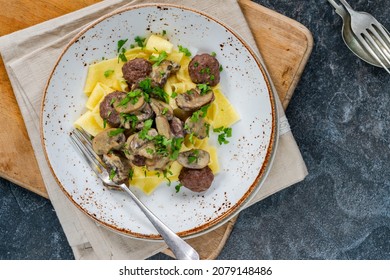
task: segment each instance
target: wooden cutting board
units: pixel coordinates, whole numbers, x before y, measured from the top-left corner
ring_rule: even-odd
[[[303,25],[276,12],[248,0],[239,0],[240,5],[251,29],[282,103],[285,110],[289,102],[312,50],[313,44],[312,34]],[[16,101],[2,60],[0,58],[0,176],[24,188],[44,197],[48,197],[21,114]],[[34,1],[26,0],[14,1],[0,0],[0,36],[28,27],[99,2],[99,0],[68,1],[58,0],[38,0]],[[226,241],[234,225],[236,218],[223,226],[205,235],[189,241],[200,253],[202,259],[213,259],[217,257]],[[170,255],[169,251],[163,252]]]

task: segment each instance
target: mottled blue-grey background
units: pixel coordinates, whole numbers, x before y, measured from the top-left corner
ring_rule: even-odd
[[[262,0],[256,2],[294,19],[306,26],[314,36],[314,49],[286,113],[293,132],[309,171],[308,177],[303,181],[262,201],[242,212],[227,243],[218,258],[223,259],[390,259],[390,77],[385,71],[369,65],[355,57],[344,44],[341,37],[342,20],[326,0]],[[74,259],[50,202],[0,178],[0,259]],[[350,0],[352,7],[372,13],[390,30],[390,1]],[[152,259],[167,259],[166,255],[158,254]]]

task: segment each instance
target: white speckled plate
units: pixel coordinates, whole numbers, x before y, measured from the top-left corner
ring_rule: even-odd
[[[73,127],[73,122],[83,113],[86,100],[83,90],[88,65],[95,61],[116,56],[117,41],[126,38],[130,41],[137,36],[146,37],[152,33],[160,33],[166,29],[169,40],[176,46],[182,45],[202,53],[216,52],[218,59],[224,68],[220,83],[222,90],[241,116],[241,120],[233,126],[233,135],[228,145],[218,146],[218,153],[221,170],[216,176],[211,188],[206,193],[196,194],[184,188],[177,194],[173,186],[161,185],[149,197],[133,187],[137,195],[157,216],[176,232],[185,237],[193,237],[211,230],[232,218],[260,188],[270,166],[277,136],[276,110],[272,90],[266,72],[258,59],[246,43],[224,24],[204,14],[191,9],[170,5],[140,5],[103,17],[77,35],[64,50],[56,64],[45,90],[42,108],[42,137],[47,159],[60,186],[70,200],[92,218],[111,229],[129,236],[146,239],[160,239],[158,233],[125,193],[110,191],[103,186],[73,147],[69,139],[69,133]]]

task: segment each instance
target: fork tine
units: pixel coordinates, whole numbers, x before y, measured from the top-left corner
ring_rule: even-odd
[[[383,62],[382,60],[373,49],[371,45],[365,40],[367,40],[375,47],[377,51],[379,51],[384,58],[388,61],[387,59],[382,52],[377,44],[374,39],[372,39],[370,35],[364,34],[363,35],[365,36],[362,36],[362,34],[356,34],[359,41],[364,47],[373,57],[373,58],[377,60],[384,69],[390,74],[390,71]]]
[[[373,29],[369,29],[369,32],[379,41],[383,48],[387,58],[390,58],[390,38],[383,27],[379,29],[377,25],[373,25]]]
[[[92,145],[91,135],[82,128],[79,128],[77,129],[78,131],[86,142],[90,145]]]
[[[74,132],[70,135],[73,142],[79,150],[83,156],[96,173],[102,173],[105,169],[104,165],[98,157],[94,152],[90,146],[85,144],[82,139],[83,137],[81,133],[77,129],[72,131]]]
[[[385,44],[385,43],[371,32],[371,30],[368,30],[366,35],[365,38],[371,46],[375,48],[376,50],[385,61],[388,64],[386,65],[390,65],[389,57],[387,54],[388,52],[386,48],[383,48],[383,44]]]

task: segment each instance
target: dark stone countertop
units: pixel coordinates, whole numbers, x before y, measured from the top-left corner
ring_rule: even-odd
[[[305,180],[268,198],[241,212],[229,240],[217,259],[390,259],[390,77],[384,70],[371,66],[355,57],[344,44],[341,37],[342,21],[327,1],[289,0],[262,0],[256,2],[298,21],[307,27],[314,36],[314,49],[286,113],[295,137],[308,168],[309,174]],[[73,259],[73,255],[50,202],[5,180],[0,178],[0,259]],[[390,29],[390,3],[381,1],[349,0],[354,8],[374,14],[381,23]],[[166,255],[158,254],[152,259],[167,259]]]

